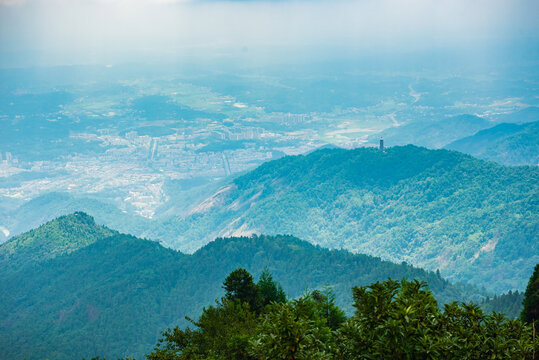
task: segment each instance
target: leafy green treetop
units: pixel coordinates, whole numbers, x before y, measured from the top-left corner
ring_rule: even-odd
[[[257,328],[256,335],[251,341],[251,353],[256,359],[275,360],[331,360],[331,350],[332,338],[331,330],[327,325],[327,320],[324,315],[324,311],[318,302],[314,300],[311,294],[281,304],[273,303]]]
[[[274,281],[269,271],[265,270],[260,277],[258,284],[254,284],[252,275],[244,269],[240,268],[231,272],[224,282],[225,296],[213,306],[206,307],[197,321],[187,318],[194,326],[194,330],[188,327],[184,331],[178,328],[170,329],[164,332],[153,352],[146,356],[148,360],[196,360],[200,359],[223,360],[233,359],[238,360],[256,360],[249,352],[250,346],[250,340],[254,337],[260,314],[264,309],[263,304],[277,304],[286,302],[286,297],[280,284]]]
[[[234,359],[239,360],[254,360],[247,352],[249,340],[254,334],[257,322],[255,313],[251,311],[247,303],[225,301],[218,302],[216,306],[205,308],[199,319],[195,321],[189,319],[196,328],[192,329],[188,327],[184,330],[178,328],[170,329],[164,332],[153,352],[145,357],[149,360],[197,360],[201,359],[222,360]]]
[[[226,300],[234,302],[247,303],[253,311],[258,312],[260,311],[262,303],[262,299],[260,295],[259,289],[255,283],[254,283],[252,275],[246,270],[242,268],[238,268],[231,273],[229,275],[225,280],[223,286],[225,290],[225,296]]]
[[[450,360],[459,359],[476,360],[489,359],[532,360],[539,346],[539,340],[534,338],[532,327],[519,320],[511,320],[498,313],[484,314],[478,305],[453,303],[446,305],[442,311],[425,283],[414,280],[395,281],[390,279],[367,286],[353,288],[353,296],[356,312],[351,318],[345,319],[343,311],[334,305],[333,295],[330,290],[314,291],[299,298],[284,302],[272,301],[257,314],[248,302],[265,301],[259,293],[259,286],[253,283],[250,274],[241,268],[231,273],[225,281],[226,296],[216,305],[205,309],[198,321],[192,321],[196,328],[167,330],[152,354],[146,356],[150,360],[197,360],[202,359],[223,360],[227,359],[248,360],[348,360],[364,359],[375,360],[393,359],[400,360]],[[270,274],[266,273],[259,282],[272,293],[281,286],[274,284]]]
[[[332,330],[336,330],[340,325],[346,321],[346,317],[345,312],[336,305],[335,300],[335,296],[333,292],[330,288],[326,288],[322,290],[314,290],[311,294],[312,299],[316,303],[317,307],[322,313],[326,321],[326,325]]]
[[[399,282],[390,279],[382,283],[378,282],[369,286],[353,288],[356,311],[355,316],[345,322],[336,333],[337,341],[337,349],[335,359],[494,359],[532,359],[534,350],[539,344],[533,339],[531,328],[518,320],[510,320],[499,314],[485,315],[477,305],[451,303],[445,306],[444,311],[440,311],[432,294],[423,282],[403,280]]]
[[[264,306],[268,305],[272,302],[283,303],[287,301],[286,295],[281,285],[273,280],[273,278],[271,274],[266,267],[261,274],[259,280],[257,284],[262,301]]]

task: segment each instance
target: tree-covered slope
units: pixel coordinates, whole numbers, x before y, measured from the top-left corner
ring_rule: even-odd
[[[492,298],[488,297],[484,299],[479,305],[484,312],[489,313],[494,312],[503,313],[507,317],[511,319],[519,319],[523,307],[524,293],[518,291],[514,292],[510,291],[508,293],[499,295],[495,295]]]
[[[184,316],[197,317],[204,307],[223,295],[221,284],[225,276],[237,267],[243,267],[258,277],[267,266],[291,297],[298,296],[307,290],[333,285],[339,305],[351,309],[350,296],[352,286],[364,285],[391,277],[395,279],[414,278],[427,281],[439,301],[462,300],[480,300],[484,293],[470,286],[453,285],[436,274],[404,264],[395,264],[365,255],[352,254],[343,250],[327,250],[289,236],[264,236],[218,239],[189,256],[166,248],[154,242],[116,233],[94,224],[88,215],[76,214],[50,222],[20,238],[33,238],[32,246],[14,246],[13,255],[22,250],[29,260],[0,276],[0,359],[74,359],[99,355],[114,358],[122,356],[138,356],[150,352],[162,330],[175,325],[186,326]],[[39,244],[55,243],[63,246],[66,237],[80,245],[52,256],[44,256]],[[0,251],[5,251],[14,239],[0,246]],[[95,236],[103,231],[111,233],[109,237]]]
[[[4,271],[11,270],[15,270],[38,261],[44,261],[62,255],[67,254],[89,245],[100,239],[114,235],[116,232],[105,227],[97,225],[92,217],[82,212],[77,212],[53,220],[44,225],[25,233],[14,237],[0,247],[0,270]]]
[[[511,165],[539,165],[539,121],[529,123],[521,124],[506,123],[500,124],[488,129],[477,132],[476,134],[456,141],[446,146],[447,149],[460,151],[474,156],[483,159],[495,161],[502,164]]]
[[[44,262],[32,264],[13,274],[3,277],[0,283],[1,300],[0,315],[2,322],[0,329],[0,359],[78,359],[99,354],[109,354],[115,357],[134,354],[139,355],[148,349],[147,342],[158,335],[158,326],[165,326],[172,320],[173,308],[182,306],[182,299],[170,299],[169,293],[180,269],[175,265],[182,254],[161,247],[156,243],[122,235],[116,235],[100,240],[73,253]],[[127,338],[134,339],[129,345]]]
[[[475,159],[461,153],[406,146],[389,148],[384,152],[370,148],[350,150],[320,150],[305,156],[288,157],[267,163],[237,179],[197,206],[187,216],[170,220],[167,226],[178,229],[180,236],[168,245],[187,251],[193,251],[216,237],[255,233],[273,234],[286,233],[329,248],[341,248],[377,256],[396,262],[404,261],[433,270],[440,269],[442,275],[458,280],[471,281],[499,292],[515,289],[523,289],[534,264],[539,261],[538,209],[539,171],[538,167],[508,167]]]

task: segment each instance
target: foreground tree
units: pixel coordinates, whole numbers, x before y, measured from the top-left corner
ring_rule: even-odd
[[[249,354],[250,340],[255,336],[259,316],[265,304],[282,303],[287,301],[280,284],[276,283],[269,272],[265,271],[261,276],[258,284],[254,284],[253,277],[245,269],[239,268],[228,275],[223,284],[225,296],[213,306],[204,309],[201,316],[197,321],[187,318],[194,327],[183,330],[177,327],[164,332],[153,352],[146,357],[150,360],[191,360],[200,359],[223,360],[227,359],[250,360],[257,359]]]
[[[390,279],[382,283],[378,282],[370,286],[354,288],[354,305],[356,309],[356,314],[337,330],[337,346],[336,359],[515,359],[532,359],[534,350],[539,344],[533,341],[531,328],[518,320],[510,320],[499,314],[485,315],[477,305],[472,305],[451,303],[445,306],[443,313],[439,310],[436,301],[424,283],[416,281],[394,281]]]
[[[439,358],[442,345],[435,335],[439,327],[439,317],[436,300],[432,297],[431,293],[424,288],[424,284],[416,281],[399,283],[390,279],[388,281],[365,287],[357,287],[353,289],[354,306],[356,309],[355,316],[348,320],[338,331],[339,345],[338,352],[339,358],[350,359],[361,359],[365,358],[382,359],[408,359]]]
[[[273,280],[272,275],[266,267],[262,273],[257,284],[261,298],[263,306],[266,306],[273,302],[282,303],[286,302],[287,299],[284,291],[281,285]]]
[[[262,305],[262,300],[258,286],[254,283],[252,275],[243,268],[240,268],[233,271],[225,280],[222,287],[225,289],[225,296],[226,300],[233,302],[246,303],[250,305],[250,309],[258,313],[261,309]]]
[[[150,360],[185,360],[204,359],[223,360],[228,359],[249,360],[254,359],[247,352],[249,340],[254,334],[257,323],[255,313],[251,311],[247,303],[223,300],[216,305],[205,308],[198,321],[188,320],[197,328],[193,329],[188,327],[184,330],[177,328],[166,330],[153,352],[146,357]]]
[[[333,292],[330,288],[326,288],[322,290],[314,290],[310,295],[313,300],[316,304],[318,310],[326,320],[326,326],[333,330],[337,330],[341,324],[346,321],[346,317],[345,312],[336,305],[335,300],[335,296]]]
[[[153,352],[146,357],[150,360],[186,360],[205,359],[222,360],[226,359],[249,360],[261,359],[282,360],[347,360],[366,359],[373,360],[394,359],[398,360],[433,359],[449,360],[458,359],[478,360],[489,359],[533,359],[539,343],[533,336],[532,326],[519,320],[509,320],[499,313],[485,314],[477,305],[450,303],[441,311],[431,292],[424,283],[416,281],[400,281],[389,280],[353,289],[355,314],[347,320],[343,311],[335,305],[333,294],[328,290],[316,290],[297,299],[285,301],[279,285],[275,283],[269,273],[265,272],[256,285],[251,276],[246,270],[238,269],[231,273],[224,282],[226,296],[214,306],[206,307],[198,321],[189,320],[196,328],[167,330]]]
[[[539,320],[539,264],[537,264],[534,269],[534,271],[528,283],[524,296],[523,305],[523,309],[521,315],[522,320],[529,323],[533,323],[537,320]]]
[[[334,346],[331,325],[336,325],[344,320],[344,312],[336,306],[331,293],[316,291],[285,303],[272,303],[257,328],[256,334],[251,343],[250,353],[258,359],[277,360],[287,360],[291,359],[298,360],[323,360],[332,358],[331,352]]]

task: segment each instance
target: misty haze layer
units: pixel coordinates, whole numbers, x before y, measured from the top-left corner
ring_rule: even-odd
[[[0,51],[3,55],[2,66],[46,65],[156,61],[171,61],[188,58],[224,59],[237,57],[254,64],[272,62],[286,63],[292,61],[365,56],[370,54],[424,52],[445,52],[465,58],[467,62],[488,63],[497,55],[524,52],[528,58],[537,52],[538,25],[535,20],[539,12],[537,1],[440,1],[422,0],[407,2],[391,0],[379,1],[185,1],[143,0],[130,1],[114,0],[72,1],[2,0],[0,4]]]

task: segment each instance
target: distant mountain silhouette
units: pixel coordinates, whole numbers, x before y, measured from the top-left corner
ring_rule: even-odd
[[[502,123],[491,128],[480,131],[473,135],[448,144],[445,148],[460,151],[482,159],[495,161],[502,164],[509,165],[539,165],[539,121],[521,124],[509,123]]]

